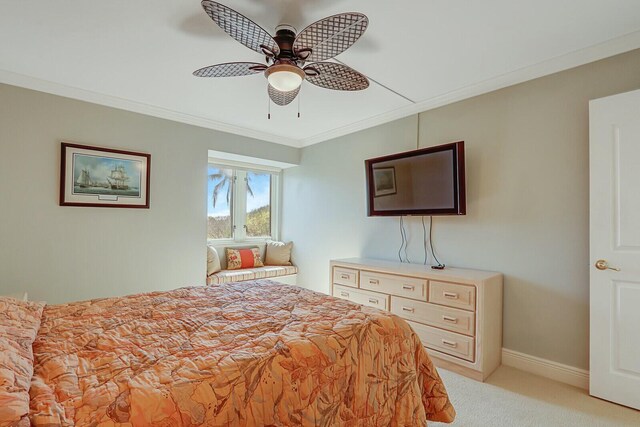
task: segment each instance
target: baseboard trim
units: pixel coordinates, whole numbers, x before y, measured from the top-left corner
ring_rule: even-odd
[[[534,356],[503,348],[502,351],[502,365],[509,366],[527,372],[584,389],[588,391],[589,385],[589,372],[585,370]]]

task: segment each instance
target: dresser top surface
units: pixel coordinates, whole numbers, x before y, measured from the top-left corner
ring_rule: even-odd
[[[501,273],[489,271],[455,268],[446,267],[444,270],[438,270],[432,269],[430,265],[403,263],[395,261],[361,258],[331,259],[331,266],[342,266],[356,268],[364,270],[393,274],[397,274],[425,278],[434,280],[457,281],[483,281],[495,278],[501,276]]]

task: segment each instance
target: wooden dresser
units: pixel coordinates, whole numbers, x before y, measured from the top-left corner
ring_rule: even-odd
[[[501,363],[502,339],[502,301],[503,283],[502,274],[493,272],[452,268],[433,270],[428,266],[370,259],[352,259],[331,260],[332,296],[391,312],[406,320],[418,335],[436,365],[483,382]]]

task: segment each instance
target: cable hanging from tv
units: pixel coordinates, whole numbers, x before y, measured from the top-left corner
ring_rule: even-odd
[[[433,216],[429,216],[429,237],[428,242],[431,252],[432,256],[434,260],[437,264],[431,266],[432,269],[436,269],[440,270],[445,268],[445,264],[442,264],[437,258],[433,249],[432,236],[433,220]],[[422,216],[422,221],[424,236],[423,234],[424,249],[425,253],[424,262],[425,266],[427,263],[427,242],[426,229],[424,220],[425,216]]]
[[[404,221],[402,216],[400,216],[400,222],[399,220],[400,227],[401,243],[400,247],[398,251],[398,256],[401,263],[410,263],[407,252],[408,240],[406,231],[404,227]],[[402,258],[402,253],[404,249],[404,253],[405,259]]]

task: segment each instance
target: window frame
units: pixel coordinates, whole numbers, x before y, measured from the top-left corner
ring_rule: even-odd
[[[282,169],[274,167],[218,159],[209,157],[207,169],[211,166],[221,168],[232,169],[233,175],[231,193],[231,204],[230,209],[232,233],[232,238],[210,239],[207,232],[207,243],[214,246],[231,245],[244,243],[253,244],[259,244],[271,240],[279,240],[280,234],[280,221]],[[270,193],[270,204],[271,236],[259,237],[248,237],[246,231],[247,211],[246,207],[248,194],[245,180],[248,172],[267,173],[271,174]],[[207,194],[210,188],[207,184]],[[239,185],[244,181],[246,185]],[[207,204],[207,218],[209,208]],[[208,194],[206,199],[208,204]]]

